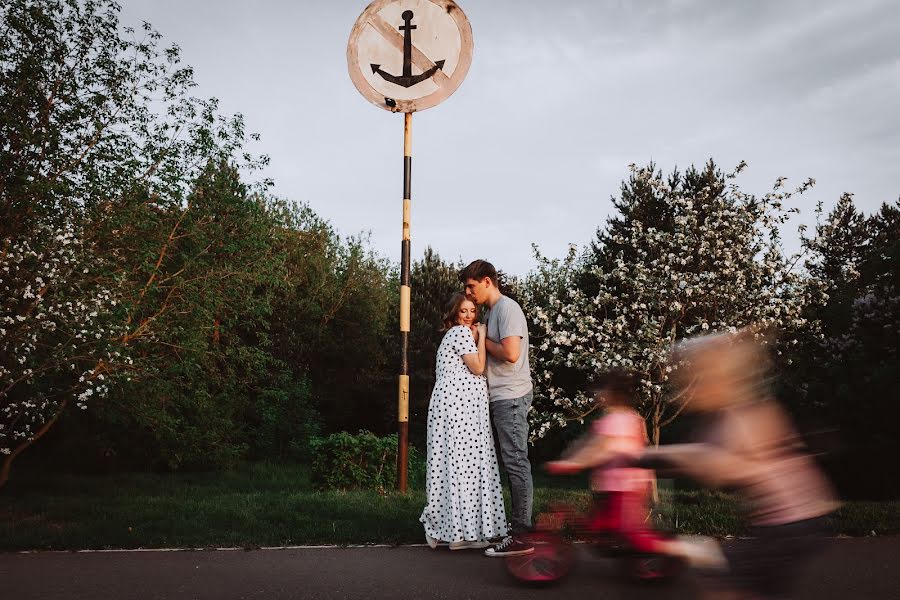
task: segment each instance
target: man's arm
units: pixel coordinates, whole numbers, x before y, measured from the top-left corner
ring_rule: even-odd
[[[492,317],[498,320],[498,331],[499,343],[487,339],[486,349],[494,358],[515,364],[519,359],[521,352],[521,341],[527,334],[527,324],[524,313],[516,303],[509,301],[504,305],[502,310],[498,307],[492,310]]]
[[[489,339],[485,339],[487,351],[493,356],[498,359],[513,363],[517,362],[520,356],[521,344],[521,337],[515,336],[503,338],[499,344]]]

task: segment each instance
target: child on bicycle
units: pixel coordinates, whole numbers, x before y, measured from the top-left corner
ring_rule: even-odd
[[[591,468],[591,487],[595,498],[589,524],[591,530],[612,533],[624,539],[637,551],[655,553],[664,551],[665,541],[646,525],[653,472],[647,469],[637,468],[626,465],[627,458],[638,459],[648,443],[645,421],[635,409],[634,377],[622,371],[607,373],[597,384],[590,388],[599,407],[605,409],[605,414],[592,423],[588,434],[560,460],[546,464],[547,471],[555,474],[572,473]]]
[[[607,373],[591,390],[599,407],[605,409],[605,414],[591,425],[589,433],[559,460],[547,463],[546,470],[554,474],[574,473],[586,469],[592,469],[591,488],[594,493],[594,505],[587,524],[592,532],[612,534],[624,540],[634,551],[651,554],[668,554],[708,566],[720,566],[721,560],[719,552],[665,537],[648,525],[651,488],[654,471],[633,466],[645,451],[648,441],[645,421],[635,409],[636,397],[634,376],[622,371]]]

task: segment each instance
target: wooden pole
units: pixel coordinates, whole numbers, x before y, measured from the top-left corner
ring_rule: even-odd
[[[411,139],[412,113],[404,113],[404,154],[403,183],[403,212],[400,283],[400,371],[398,385],[398,440],[397,463],[397,488],[402,493],[407,492],[408,466],[408,425],[409,379],[408,350],[409,343],[411,290],[410,285],[410,215],[411,193]]]

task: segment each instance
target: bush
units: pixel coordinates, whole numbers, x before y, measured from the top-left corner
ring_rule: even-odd
[[[313,482],[319,487],[329,489],[376,489],[382,491],[392,488],[396,483],[397,434],[380,437],[365,429],[355,435],[345,432],[336,433],[324,438],[314,437],[309,445],[313,454],[312,473]],[[424,463],[414,447],[409,447],[409,480],[411,487],[418,487],[424,480]]]
[[[249,413],[245,418],[251,458],[305,461],[309,458],[309,442],[320,430],[320,417],[312,406],[311,391],[308,380],[293,381],[289,375],[281,373],[269,386],[258,393],[249,408]]]

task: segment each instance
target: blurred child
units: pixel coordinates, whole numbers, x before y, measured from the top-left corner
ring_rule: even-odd
[[[729,488],[737,492],[748,506],[751,526],[750,539],[725,548],[731,571],[730,582],[750,598],[786,598],[799,569],[815,555],[828,531],[827,516],[839,506],[830,485],[812,458],[808,455],[784,410],[772,398],[767,388],[770,363],[766,350],[753,331],[743,330],[733,334],[715,334],[680,343],[675,355],[686,410],[702,413],[708,418],[699,443],[666,446],[646,450],[639,464],[686,475],[708,487]]]
[[[632,466],[646,449],[648,440],[645,421],[635,409],[635,380],[631,375],[618,371],[607,374],[593,389],[597,403],[605,409],[605,414],[593,423],[588,434],[571,449],[563,459],[547,463],[546,469],[553,474],[573,473],[592,467],[591,486],[595,499],[588,526],[591,531],[611,533],[624,540],[637,552],[676,555],[707,566],[718,564],[720,556],[716,550],[704,549],[662,536],[648,525],[650,492],[654,474],[652,470]]]

